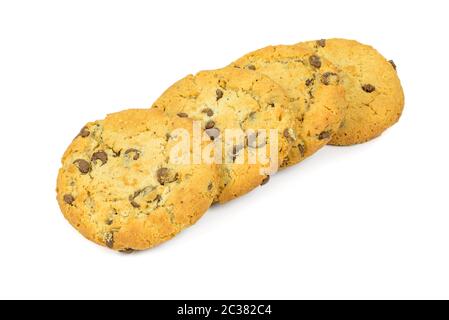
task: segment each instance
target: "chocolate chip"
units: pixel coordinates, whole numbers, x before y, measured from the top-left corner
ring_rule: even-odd
[[[78,167],[79,171],[83,174],[87,174],[90,172],[91,168],[91,166],[89,162],[85,160],[81,159],[78,159],[73,162],[73,164],[74,164]]]
[[[168,183],[171,183],[177,180],[178,178],[178,174],[167,168],[161,168],[157,170],[156,175],[158,182],[162,185],[164,185]]]
[[[105,234],[105,243],[107,247],[112,249],[114,245],[114,234],[111,232],[109,232]]]
[[[371,93],[375,91],[375,86],[374,86],[370,84],[366,84],[362,85],[363,92],[364,91],[368,93]]]
[[[112,218],[108,218],[105,222],[106,225],[112,225],[113,223],[113,219]]]
[[[90,131],[86,128],[88,127],[83,127],[78,135],[80,137],[85,138],[89,136],[90,135]]]
[[[321,66],[321,61],[320,57],[316,56],[317,55],[313,55],[309,57],[309,63],[316,68],[320,68]]]
[[[205,132],[210,138],[213,141],[219,137],[220,135],[220,130],[217,128],[212,128],[210,129],[206,129]]]
[[[244,146],[242,145],[234,145],[233,148],[233,155],[238,155],[239,152],[243,149],[244,149]]]
[[[138,160],[140,157],[140,151],[136,149],[132,148],[131,148],[125,151],[126,156],[127,155],[131,153],[134,153],[133,160]]]
[[[140,208],[140,204],[138,204],[135,200],[131,200],[130,203],[134,208]]]
[[[265,185],[269,182],[270,178],[270,176],[266,176],[262,182],[261,181],[261,186]]]
[[[225,80],[221,79],[218,81],[218,83],[219,87],[225,90],[226,90],[227,86],[227,82]]]
[[[291,131],[293,130],[290,130],[292,129],[286,128],[283,133],[284,137],[288,139],[289,140],[295,140],[295,138]]]
[[[221,89],[217,89],[216,92],[216,99],[217,101],[221,99],[223,96],[223,91]]]
[[[122,150],[117,151],[113,150],[112,149],[113,153],[113,157],[115,158],[120,157],[121,153]]]
[[[326,41],[325,39],[321,39],[321,40],[316,41],[317,45],[324,48],[326,45]]]
[[[312,90],[309,90],[308,93],[309,97],[311,100],[314,99],[314,94]]]
[[[247,64],[247,69],[255,71],[256,69],[256,68],[253,64],[249,64],[248,66]]]
[[[389,63],[393,66],[394,70],[397,70],[397,67],[394,61],[393,60],[389,60]]]
[[[257,133],[252,133],[248,135],[246,141],[247,146],[251,147],[252,148],[257,148]]]
[[[332,72],[326,72],[322,75],[321,80],[321,81],[324,85],[337,84],[338,84],[339,80],[339,78],[337,74]]]
[[[65,194],[63,197],[64,202],[70,205],[72,205],[75,200],[75,198],[70,194]]]
[[[311,86],[314,82],[314,79],[307,79],[305,83],[307,87]]]
[[[182,113],[178,113],[177,116],[181,118],[187,118],[188,116],[188,114],[183,112]]]
[[[299,144],[298,147],[298,149],[301,155],[301,157],[304,157],[305,155],[305,146],[303,144]]]
[[[254,112],[250,112],[250,114],[248,116],[249,119],[254,120],[257,113],[253,111]]]
[[[232,161],[235,162],[235,161],[238,156],[238,155],[243,148],[244,150],[244,146],[240,145],[234,145],[232,149],[232,155],[231,153],[232,159]]]
[[[207,116],[212,117],[214,114],[213,110],[209,108],[206,108],[202,110],[202,114],[203,113],[207,114]]]
[[[211,191],[213,188],[213,184],[211,181],[208,186],[208,191]]]
[[[99,160],[102,162],[101,166],[105,165],[108,161],[108,156],[106,152],[104,151],[98,151],[94,153],[91,158],[91,162],[95,163],[98,159]]]
[[[135,200],[142,192],[142,190],[137,190],[139,191],[134,192],[134,194],[130,195],[129,198],[130,204],[135,208],[140,208],[140,206]]]
[[[137,190],[139,191],[135,191],[133,195],[130,196],[130,199],[134,200],[136,198],[141,194],[143,190]]]
[[[328,131],[324,131],[319,134],[318,137],[319,140],[327,139],[331,137],[332,133],[330,130]]]
[[[137,251],[135,250],[130,248],[126,248],[126,249],[121,250],[118,252],[125,254],[131,254]]]
[[[256,133],[251,133],[253,134],[249,134],[247,138],[247,146],[253,149],[260,148],[266,145],[266,139],[258,143],[258,134]]]
[[[206,129],[211,129],[215,127],[215,122],[211,120],[207,122],[205,126]]]

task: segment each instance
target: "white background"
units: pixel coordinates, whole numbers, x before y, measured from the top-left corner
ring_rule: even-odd
[[[170,1],[0,1],[0,134],[2,155],[0,159],[0,298],[64,298],[233,299],[396,298],[449,298],[449,210],[448,101],[449,87],[447,31],[449,26],[445,1]],[[55,181],[62,153],[85,122],[102,118],[108,113],[131,107],[148,107],[167,86],[190,72],[221,67],[249,51],[271,44],[283,44],[328,37],[347,37],[373,45],[387,57],[396,60],[406,95],[406,107],[401,121],[378,139],[367,144],[346,148],[327,147],[305,162],[274,177],[269,184],[229,204],[214,208],[196,225],[162,246],[135,255],[120,255],[86,241],[63,219],[55,200]]]

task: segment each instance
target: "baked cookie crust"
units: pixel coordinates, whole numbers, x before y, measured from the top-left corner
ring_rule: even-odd
[[[266,165],[260,162],[252,163],[248,161],[250,155],[257,154],[261,148],[270,151],[273,144],[269,136],[269,130],[277,130],[277,151],[269,153],[270,161],[277,157],[276,171],[289,153],[291,148],[296,142],[295,123],[290,101],[285,91],[276,83],[266,76],[251,70],[245,70],[233,67],[228,67],[220,70],[204,71],[194,75],[190,75],[179,81],[172,86],[154,103],[153,107],[162,110],[171,117],[187,117],[201,122],[202,130],[223,142],[223,132],[234,129],[241,130],[246,134],[253,130],[261,130],[266,132],[266,138],[256,142],[258,136],[253,139],[248,134],[241,144],[232,145],[223,144],[222,162],[220,166],[221,182],[216,202],[224,203],[240,196],[257,187],[267,180],[267,175],[260,172]]]
[[[284,88],[289,96],[295,115],[297,138],[296,143],[285,160],[282,166],[290,166],[298,163],[313,154],[331,140],[334,133],[338,131],[344,116],[347,105],[343,88],[340,84],[337,68],[321,56],[317,54],[311,49],[293,45],[278,45],[263,48],[247,54],[230,65],[245,69],[254,70],[268,76]]]
[[[215,164],[174,164],[170,159],[170,151],[179,141],[173,134],[174,129],[182,129],[192,135],[192,121],[188,119],[170,118],[159,110],[145,110],[133,109],[111,114],[105,119],[87,124],[71,144],[63,156],[57,182],[57,200],[66,219],[84,236],[95,243],[117,250],[126,252],[148,249],[168,240],[197,221],[211,205],[218,190],[218,172]]]
[[[364,143],[379,136],[398,121],[402,113],[404,105],[404,93],[396,69],[395,63],[384,58],[376,49],[353,40],[341,39],[322,40],[299,43],[298,47],[314,50],[316,54],[329,60],[340,69],[339,75],[345,89],[348,108],[346,115],[341,127],[331,140],[329,144],[343,146]]]

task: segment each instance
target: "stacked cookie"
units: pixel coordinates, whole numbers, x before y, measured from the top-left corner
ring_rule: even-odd
[[[215,203],[224,203],[240,196],[267,182],[270,176],[279,169],[297,164],[327,144],[345,146],[370,141],[399,120],[404,104],[404,96],[394,63],[385,59],[373,48],[351,40],[331,39],[289,45],[271,46],[249,53],[223,69],[202,72],[185,77],[166,90],[150,109],[131,109],[109,115],[105,119],[87,124],[69,146],[63,157],[57,183],[57,198],[64,215],[72,225],[90,240],[118,251],[127,252],[147,249],[166,241],[193,224]]]

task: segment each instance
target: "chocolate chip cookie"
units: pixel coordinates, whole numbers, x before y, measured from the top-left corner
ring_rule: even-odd
[[[400,81],[396,71],[396,66],[393,61],[389,61],[373,48],[353,40],[339,39],[330,39],[299,43],[298,47],[314,50],[315,54],[328,59],[342,71],[337,73],[345,89],[348,103],[348,110],[341,127],[329,143],[335,145],[351,145],[365,142],[377,137],[398,121],[402,113],[404,105],[404,96]]]
[[[197,164],[190,163],[192,144],[182,149],[180,142],[182,133],[191,140],[193,135],[192,120],[178,117],[169,117],[160,110],[139,110],[135,109],[112,114],[105,119],[87,124],[81,131],[68,148],[63,157],[57,183],[57,199],[64,215],[71,224],[88,239],[111,249],[128,252],[150,248],[168,240],[197,221],[211,205],[218,190],[218,171],[216,165],[203,163]],[[181,159],[186,161],[174,161]]]
[[[296,144],[295,123],[290,101],[285,92],[279,85],[266,76],[253,71],[231,67],[218,70],[201,72],[195,75],[189,75],[172,86],[154,103],[153,107],[162,110],[171,117],[184,118],[188,117],[198,121],[204,133],[213,138],[222,152],[216,158],[221,162],[220,169],[221,181],[218,195],[215,200],[221,203],[231,200],[248,192],[265,182],[271,171],[276,171],[289,152],[292,145]],[[242,134],[232,141],[228,141],[228,137],[234,132],[239,135],[239,130]]]
[[[344,116],[347,105],[345,100],[343,87],[341,86],[337,68],[320,55],[316,54],[313,50],[296,46],[280,45],[266,47],[247,54],[230,65],[240,68],[256,71],[268,76],[282,86],[286,91],[291,101],[295,116],[297,136],[296,142],[282,166],[288,166],[296,164],[314,153],[330,141],[334,133],[338,131]]]

